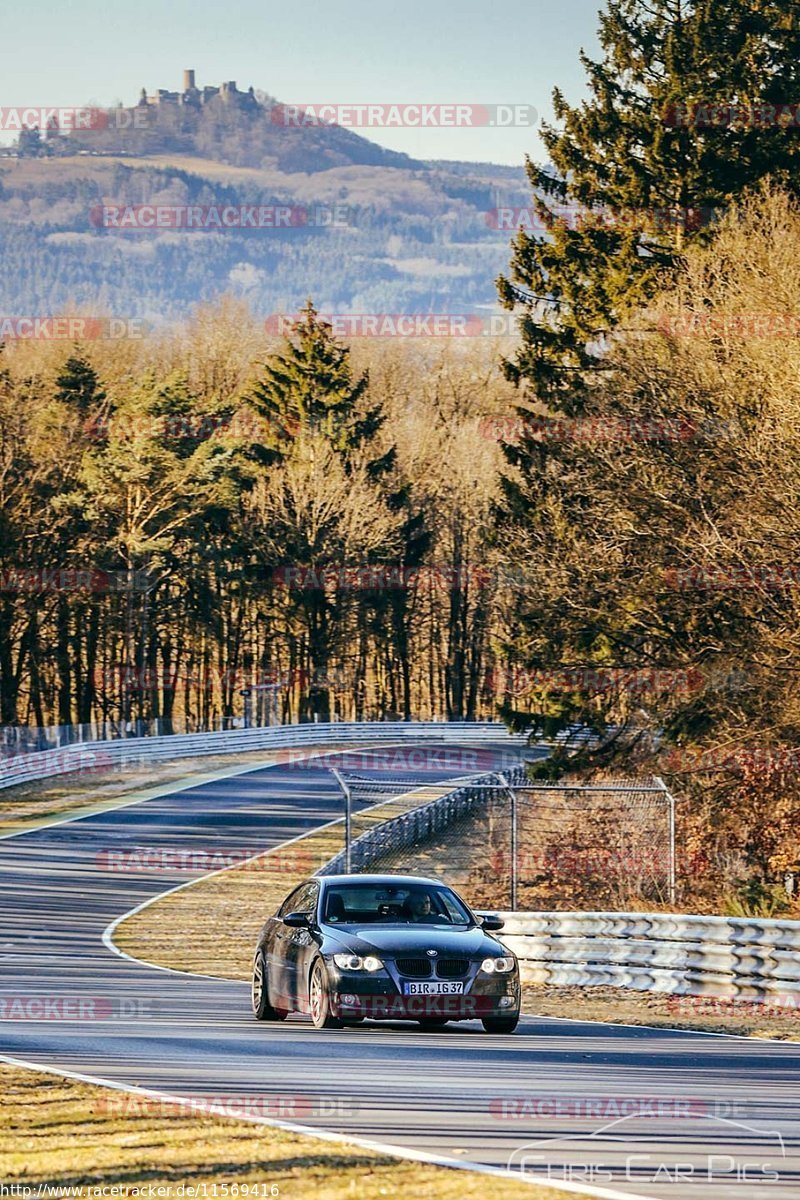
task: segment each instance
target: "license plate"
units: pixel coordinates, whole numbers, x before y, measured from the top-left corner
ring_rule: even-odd
[[[404,995],[444,995],[463,994],[464,985],[463,981],[455,982],[413,982],[405,981],[404,986]]]

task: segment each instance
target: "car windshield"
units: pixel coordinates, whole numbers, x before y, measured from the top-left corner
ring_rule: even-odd
[[[327,887],[325,899],[324,920],[334,924],[359,924],[372,923],[405,925],[412,924],[435,925],[469,925],[473,923],[470,913],[454,893],[447,888],[433,885],[343,884]]]

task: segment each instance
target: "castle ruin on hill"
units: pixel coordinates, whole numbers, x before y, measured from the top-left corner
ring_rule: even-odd
[[[159,88],[153,95],[148,95],[145,88],[142,88],[138,107],[165,106],[173,105],[191,107],[199,107],[218,98],[230,103],[234,103],[241,107],[256,106],[258,102],[252,84],[246,92],[239,92],[235,81],[225,81],[219,87],[207,85],[199,89],[196,85],[194,69],[186,69],[183,73],[183,89],[179,91],[171,91]]]

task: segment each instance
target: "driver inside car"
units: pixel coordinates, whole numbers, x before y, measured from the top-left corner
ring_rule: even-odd
[[[430,897],[427,893],[417,892],[408,897],[404,905],[404,914],[409,921],[416,922],[424,922],[429,921],[432,915],[432,907]]]

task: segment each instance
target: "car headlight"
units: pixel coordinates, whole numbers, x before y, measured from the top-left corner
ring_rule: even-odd
[[[367,956],[363,958],[357,955],[346,953],[340,953],[333,956],[333,960],[337,967],[341,969],[354,971],[365,970],[369,972],[374,972],[383,969],[383,962],[377,956]]]
[[[515,965],[515,959],[511,956],[498,956],[484,959],[480,967],[481,972],[488,974],[498,973],[503,974],[512,972]]]

